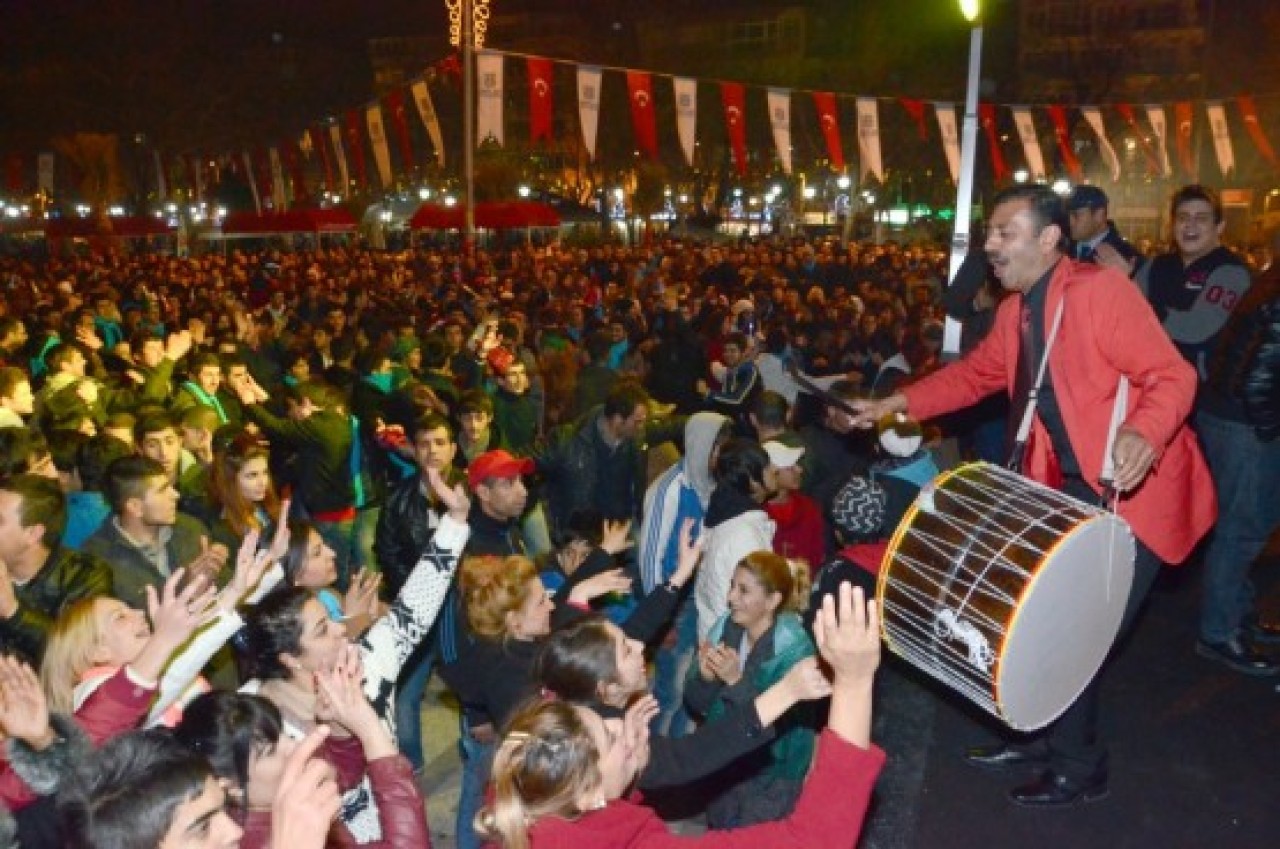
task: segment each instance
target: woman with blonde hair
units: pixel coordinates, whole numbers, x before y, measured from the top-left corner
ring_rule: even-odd
[[[756,849],[798,845],[810,849],[854,849],[875,782],[884,761],[884,753],[870,743],[872,688],[879,657],[878,619],[874,602],[865,603],[862,591],[845,585],[826,599],[814,630],[822,657],[833,671],[829,723],[819,742],[814,767],[792,812],[785,820],[729,831],[716,831],[697,838],[672,835],[654,812],[626,797],[647,759],[648,719],[657,707],[650,698],[635,702],[624,719],[606,719],[592,709],[556,699],[538,699],[528,703],[514,714],[494,759],[492,800],[477,821],[488,837],[504,849],[663,849],[695,845],[723,849]]]
[[[793,561],[764,549],[745,556],[736,566],[728,593],[728,611],[712,626],[699,650],[697,666],[690,670],[685,690],[686,705],[710,724],[721,720],[732,707],[753,699],[784,678],[798,662],[814,655],[814,647],[798,613],[807,605],[809,572],[802,561]],[[807,710],[792,710],[777,723],[777,736],[770,746],[735,764],[732,777],[726,776],[727,785],[707,807],[708,825],[714,829],[734,828],[779,819],[789,814],[798,796],[812,759],[814,736],[812,718]]]
[[[274,562],[274,552],[288,545],[287,534],[278,535],[269,551],[257,552],[257,533],[252,533],[241,547],[232,580],[220,592],[200,578],[189,581],[183,569],[175,572],[160,591],[147,587],[148,612],[138,610],[113,597],[86,598],[69,606],[51,627],[40,671],[42,683],[54,712],[77,712],[95,691],[127,667],[144,681],[156,683],[159,691],[146,712],[146,725],[173,725],[180,718],[182,705],[209,688],[198,676],[210,659],[245,624],[235,609],[246,598],[254,602],[279,582],[279,569],[264,577]]]

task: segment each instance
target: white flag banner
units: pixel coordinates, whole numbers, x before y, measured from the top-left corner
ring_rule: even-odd
[[[1033,117],[1029,108],[1025,106],[1011,106],[1011,110],[1019,137],[1023,147],[1025,157],[1032,181],[1037,182],[1044,182],[1047,177],[1043,154],[1040,145],[1037,131]]]
[[[375,102],[366,109],[366,119],[374,160],[379,173],[382,187],[385,189],[391,186],[393,179],[393,174],[387,137],[380,105]]]
[[[1212,134],[1215,150],[1220,168],[1224,176],[1235,169],[1235,163],[1233,147],[1222,101],[1211,101],[1206,104],[1206,110]]]
[[[883,182],[884,172],[881,154],[880,135],[878,121],[878,104],[875,98],[860,98],[856,98],[857,129],[860,157],[860,179],[869,172],[875,175],[878,181]]]
[[[602,69],[600,67],[579,65],[577,71],[577,86],[580,121],[584,144],[592,160],[595,160],[598,124],[601,98]]]
[[[1157,153],[1163,177],[1173,176],[1173,169],[1168,155],[1167,138],[1167,124],[1165,112],[1162,106],[1149,103],[1145,108],[1149,121],[1153,129],[1156,140]]]
[[[344,195],[350,190],[350,177],[343,143],[341,126],[334,124],[329,127],[331,139],[334,149],[341,189],[339,194]]]
[[[282,161],[277,146],[268,148],[268,154],[272,183],[272,201],[274,208],[278,211],[283,211],[288,207],[287,186],[285,179]]]
[[[673,77],[673,85],[676,108],[678,137],[687,163],[690,167],[694,166],[696,134],[697,99],[697,84],[694,78]]]
[[[1081,107],[1081,113],[1094,132],[1098,139],[1102,158],[1110,171],[1112,181],[1118,181],[1121,174],[1121,165],[1118,155],[1106,135],[1105,126],[1100,110],[1096,107],[1090,106]]]
[[[961,154],[955,107],[953,103],[935,103],[934,108],[938,123],[944,151],[953,183],[959,181],[959,175]]]
[[[790,116],[791,92],[787,89],[771,88],[767,90],[767,102],[774,141],[783,170],[788,175],[792,173],[791,123]]]
[[[241,154],[241,158],[243,165],[246,180],[250,189],[253,200],[256,214],[261,214],[262,210],[261,199],[252,160],[250,153],[246,151]]]
[[[153,162],[156,174],[156,181],[158,197],[162,199],[167,198],[169,193],[164,164],[161,153],[157,150],[153,150]]]
[[[491,140],[500,147],[504,145],[503,122],[503,54],[486,51],[478,51],[476,55],[477,71],[477,146]]]
[[[437,162],[440,167],[445,166],[445,152],[439,119],[425,81],[419,80],[410,86],[411,95],[414,101],[421,119],[436,153]]]
[[[37,160],[37,186],[40,191],[48,195],[53,194],[54,186],[54,154],[49,152],[39,153]],[[162,190],[161,197],[166,194]]]

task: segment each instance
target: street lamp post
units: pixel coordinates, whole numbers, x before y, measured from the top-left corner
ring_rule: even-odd
[[[449,16],[451,43],[460,50],[463,75],[463,158],[464,184],[464,216],[463,245],[464,253],[470,253],[475,243],[474,161],[476,142],[475,66],[474,53],[476,47],[483,46],[489,15],[489,0],[445,0]]]
[[[949,284],[953,282],[970,247],[971,212],[976,155],[978,97],[983,29],[981,23],[981,0],[960,0],[961,11],[971,25],[970,52],[965,107],[961,137],[961,157],[948,278]],[[960,323],[948,315],[945,324],[942,354],[953,357],[959,354],[961,331]]]

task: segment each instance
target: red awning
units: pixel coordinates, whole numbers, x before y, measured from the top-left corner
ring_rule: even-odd
[[[263,214],[247,213],[229,213],[222,222],[221,228],[223,236],[240,235],[267,235],[285,233],[344,233],[353,231],[358,227],[355,218],[346,210],[339,208],[291,210],[283,212]]]
[[[109,218],[110,231],[106,232],[100,229],[100,222],[90,218],[52,218],[43,223],[47,238],[84,238],[102,236],[125,238],[147,238],[157,236],[173,235],[175,228],[171,227],[165,219],[146,216],[122,216]]]
[[[475,225],[484,229],[520,229],[534,227],[558,227],[561,222],[560,214],[549,204],[532,201],[513,201],[509,202],[482,202],[475,205]],[[434,204],[423,204],[410,219],[409,226],[414,229],[462,229],[464,225],[463,207],[459,205],[449,206]]]

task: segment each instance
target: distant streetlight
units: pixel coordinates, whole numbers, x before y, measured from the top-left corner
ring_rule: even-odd
[[[965,108],[961,137],[961,158],[948,279],[949,283],[954,280],[969,250],[972,200],[976,155],[978,92],[980,79],[982,38],[981,11],[981,0],[960,0],[961,11],[971,26],[971,37]],[[945,325],[943,344],[943,355],[954,356],[959,354],[961,331],[961,324],[948,315]]]

